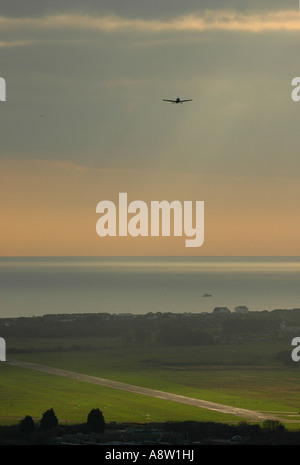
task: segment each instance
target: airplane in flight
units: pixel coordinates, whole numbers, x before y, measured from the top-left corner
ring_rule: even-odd
[[[192,99],[181,100],[178,96],[176,99],[176,100],[163,99],[163,101],[169,102],[175,104],[176,104],[182,103],[194,100]]]

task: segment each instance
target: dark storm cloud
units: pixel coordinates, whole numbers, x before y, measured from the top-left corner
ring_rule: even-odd
[[[260,0],[200,0],[153,0],[149,1],[133,0],[52,0],[45,1],[37,0],[1,0],[0,7],[0,15],[11,17],[37,17],[51,14],[75,12],[85,14],[117,14],[115,15],[137,18],[164,18],[191,13],[207,9],[225,10],[232,9],[239,11],[252,10],[267,10],[271,11],[285,9],[298,9],[298,0],[266,0],[263,2]]]

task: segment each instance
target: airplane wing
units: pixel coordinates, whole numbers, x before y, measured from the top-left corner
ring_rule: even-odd
[[[176,103],[176,101],[174,100],[163,99],[163,101],[174,103]]]
[[[187,99],[185,100],[180,100],[180,103],[191,101],[194,99]]]

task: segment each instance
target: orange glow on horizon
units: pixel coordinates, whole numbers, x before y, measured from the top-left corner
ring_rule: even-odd
[[[1,195],[2,226],[0,236],[1,256],[116,256],[124,255],[157,256],[169,255],[173,256],[284,255],[300,255],[299,233],[300,229],[297,200],[300,189],[297,180],[264,178],[259,180],[204,176],[194,176],[194,181],[183,174],[136,173],[128,172],[120,178],[118,172],[76,167],[72,165],[50,164],[46,162],[19,163],[7,161],[1,163],[2,180]],[[205,231],[204,246],[197,248],[185,248],[183,237],[115,237],[100,238],[96,233],[96,205],[101,200],[108,199],[117,202],[118,193],[127,189],[130,201],[139,199],[147,202],[151,200],[205,200]],[[150,181],[151,175],[156,179],[155,189]]]

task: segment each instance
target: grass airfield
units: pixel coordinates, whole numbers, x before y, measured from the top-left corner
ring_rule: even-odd
[[[274,343],[264,342],[253,344],[231,344],[179,347],[126,346],[120,341],[101,338],[39,339],[28,338],[7,341],[16,353],[8,353],[7,358],[31,362],[173,393],[279,416],[286,428],[300,430],[300,394],[299,389],[300,373],[297,365],[283,366],[274,360]],[[67,423],[85,422],[89,411],[93,408],[101,408],[106,422],[134,422],[141,423],[175,421],[209,421],[227,423],[240,423],[244,418],[136,394],[57,376],[16,367],[2,361],[0,365],[0,424],[15,424],[27,414],[37,419],[49,408],[53,408],[60,422]],[[286,343],[278,343],[276,353],[286,348]]]

